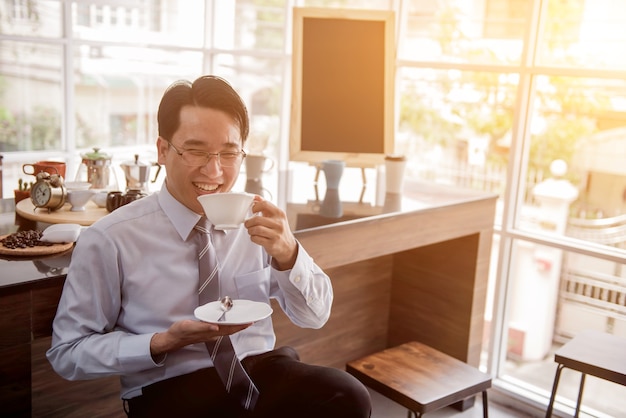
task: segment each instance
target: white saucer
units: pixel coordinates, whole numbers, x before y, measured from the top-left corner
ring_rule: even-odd
[[[217,230],[230,230],[237,229],[239,228],[239,224],[218,224],[220,225],[216,225],[213,227]]]
[[[220,301],[214,301],[198,307],[194,311],[194,315],[199,319],[205,322],[227,325],[235,325],[252,323],[269,317],[273,311],[270,305],[261,302],[239,299],[234,299],[232,309],[226,313],[224,320],[217,322],[223,312]]]

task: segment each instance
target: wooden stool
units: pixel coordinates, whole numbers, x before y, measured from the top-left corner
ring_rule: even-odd
[[[410,342],[365,357],[348,363],[345,369],[367,386],[409,409],[408,417],[414,414],[417,418],[424,414],[450,405],[482,392],[483,400],[483,416],[488,418],[487,389],[491,388],[491,377],[466,363],[418,342]]]
[[[585,378],[586,374],[626,386],[626,339],[609,334],[596,331],[586,331],[581,333],[557,350],[555,354],[555,360],[558,364],[553,385],[552,392],[547,411],[546,417],[552,417],[553,406],[562,369],[566,367],[581,372],[581,377],[576,408],[574,417],[578,417],[583,393]]]

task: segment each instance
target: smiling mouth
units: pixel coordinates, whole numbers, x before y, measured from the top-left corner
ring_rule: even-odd
[[[219,187],[219,185],[212,185],[206,184],[194,183],[194,186],[199,189],[206,192],[209,192],[217,190]]]

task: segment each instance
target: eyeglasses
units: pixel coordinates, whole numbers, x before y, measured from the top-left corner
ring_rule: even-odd
[[[183,150],[181,151],[174,146],[170,141],[166,140],[168,143],[182,159],[185,165],[194,167],[207,165],[209,163],[212,156],[216,157],[218,164],[222,167],[232,167],[241,163],[242,159],[246,157],[247,154],[242,150],[238,151],[224,151],[216,153],[212,153],[198,150]]]

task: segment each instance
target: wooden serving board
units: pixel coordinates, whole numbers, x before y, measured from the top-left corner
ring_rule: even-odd
[[[4,247],[4,245],[0,243],[0,255],[23,257],[28,256],[42,256],[54,254],[66,251],[72,248],[74,244],[72,241],[68,243],[56,243],[52,245],[48,246],[39,246],[22,248],[12,249]],[[0,236],[0,240],[8,236],[9,235]]]
[[[16,208],[16,213],[25,218],[31,220],[53,224],[66,223],[72,223],[84,226],[88,226],[109,213],[105,208],[98,207],[93,201],[89,201],[85,206],[85,211],[79,212],[74,212],[70,211],[71,206],[68,202],[62,207],[55,211],[51,211],[41,208],[35,208],[30,199],[25,199],[17,203]]]

